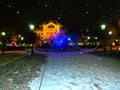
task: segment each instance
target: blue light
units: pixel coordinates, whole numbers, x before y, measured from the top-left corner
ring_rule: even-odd
[[[58,34],[57,32],[56,38],[52,36],[50,37],[51,45],[50,44],[51,48],[58,49],[62,50],[60,49],[66,49],[70,48],[70,43],[74,43],[74,42],[70,36],[68,35],[66,35],[64,34],[62,28]]]
[[[69,42],[71,39],[72,38],[68,38]]]

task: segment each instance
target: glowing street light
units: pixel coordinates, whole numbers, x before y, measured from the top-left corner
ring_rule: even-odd
[[[106,25],[104,24],[102,24],[101,27],[102,30],[105,30],[106,29]]]
[[[112,50],[112,39],[111,34],[112,36],[112,31],[109,31],[110,39],[110,50]]]
[[[90,45],[90,41],[91,37],[89,35],[87,38],[88,41],[87,44]]]
[[[2,52],[4,55],[5,51],[5,38],[6,34],[7,33],[3,32],[0,34],[3,36],[2,41],[3,45],[2,43]]]
[[[109,35],[112,35],[112,31],[109,31]]]
[[[34,31],[35,26],[32,24],[30,24],[29,27],[32,32]],[[33,41],[32,43],[31,54],[32,56],[34,54],[33,47]]]
[[[7,34],[4,32],[2,32],[1,35],[4,36]]]
[[[29,27],[31,31],[33,31],[35,26],[32,24],[30,24]]]
[[[24,37],[21,37],[22,42],[24,39]]]
[[[116,43],[117,42],[120,40],[116,39]]]
[[[87,39],[90,40],[90,37],[88,35]]]
[[[103,24],[102,23],[101,28],[104,32],[104,52],[106,52],[106,33],[105,28],[106,30],[106,26],[107,25]]]

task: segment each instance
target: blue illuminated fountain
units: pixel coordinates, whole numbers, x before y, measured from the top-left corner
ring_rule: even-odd
[[[58,32],[56,37],[57,38],[55,38],[51,36],[50,41],[51,41],[51,45],[50,45],[52,49],[64,50],[68,50],[68,49],[72,48],[72,46],[74,43],[72,39],[69,35],[65,35],[65,32],[64,34],[62,28],[59,33]],[[78,48],[78,47],[77,46],[77,48]]]

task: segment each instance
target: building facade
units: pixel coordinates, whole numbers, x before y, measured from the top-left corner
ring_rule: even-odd
[[[56,35],[59,33],[62,26],[61,27],[60,23],[56,22],[58,23],[51,21],[50,22],[40,25],[38,29],[35,30],[35,32],[37,35],[39,39],[36,41],[35,46],[43,46],[43,44],[50,44],[50,38],[52,37],[56,38]]]

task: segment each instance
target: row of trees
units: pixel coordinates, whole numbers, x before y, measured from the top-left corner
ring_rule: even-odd
[[[36,41],[37,37],[35,36],[37,36],[34,32],[30,31],[28,31],[20,33],[16,31],[8,29],[6,30],[1,29],[0,32],[0,50],[2,50],[4,54],[5,49],[10,46],[15,46],[22,47],[20,46],[32,47],[30,45],[34,43]],[[6,33],[4,37],[3,37],[1,33],[2,33],[3,30],[5,33]]]

